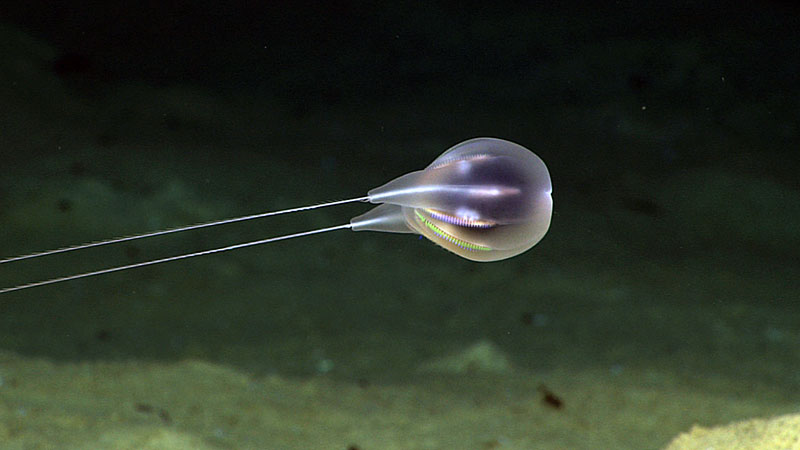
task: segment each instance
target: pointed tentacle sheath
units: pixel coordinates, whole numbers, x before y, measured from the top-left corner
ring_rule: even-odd
[[[529,150],[515,143],[495,138],[476,138],[458,144],[447,150],[424,169],[407,174],[369,191],[367,196],[227,219],[24,255],[0,260],[0,266],[12,262],[185,231],[351,203],[368,201],[380,205],[346,224],[269,238],[127,265],[108,268],[0,289],[0,294],[34,287],[232,250],[315,234],[349,228],[355,231],[375,231],[420,234],[453,253],[474,261],[497,261],[523,253],[540,241],[548,230],[552,214],[551,181],[547,168],[541,159]]]
[[[446,151],[423,170],[409,173],[368,192],[369,202],[384,204],[350,221],[353,231],[368,230],[398,232],[416,232],[459,256],[476,261],[497,261],[523,253],[539,242],[548,230],[552,212],[551,183],[548,171],[542,160],[526,148],[508,141],[492,138],[478,138],[463,142]]]

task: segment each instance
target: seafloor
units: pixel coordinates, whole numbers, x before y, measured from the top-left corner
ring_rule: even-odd
[[[375,98],[303,108],[269,96],[246,96],[186,85],[156,87],[121,81],[90,92],[48,70],[57,55],[53,49],[13,27],[1,27],[0,255],[9,256],[168,227],[357,196],[398,175],[423,167],[451,145],[473,136],[499,136],[528,146],[547,162],[553,179],[555,212],[548,236],[529,253],[500,263],[474,264],[413,236],[343,231],[0,295],[0,447],[7,449],[203,449],[659,449],[693,427],[800,412],[800,186],[797,182],[797,102],[726,93],[725,73],[697,42],[665,42],[659,50],[676,72],[651,105],[689,77],[697,93],[713,88],[715,110],[648,107],[642,98],[607,95],[584,107],[593,83],[571,87],[573,101],[514,102],[512,95],[490,104],[441,88],[435,96]],[[0,265],[1,287],[342,223],[367,208],[358,204]],[[603,65],[582,56],[552,67],[542,81],[552,86],[578,73],[610,71],[642,56],[642,47],[622,41],[607,49]]]

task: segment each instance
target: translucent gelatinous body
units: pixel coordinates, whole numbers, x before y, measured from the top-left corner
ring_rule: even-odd
[[[368,192],[369,202],[383,204],[351,220],[351,228],[356,231],[363,230],[419,233],[441,246],[467,259],[478,261],[496,261],[520,254],[538,243],[548,230],[552,213],[551,180],[544,162],[529,150],[515,143],[495,138],[476,138],[458,144],[447,150],[424,169],[404,175]]]
[[[423,170],[409,173],[368,192],[367,196],[242,216],[76,245],[0,259],[2,264],[180,232],[363,201],[381,204],[368,212],[352,219],[349,223],[155,259],[21,284],[0,289],[0,294],[147,266],[235,250],[242,248],[344,229],[421,234],[441,246],[467,259],[478,261],[497,261],[520,254],[535,245],[548,230],[552,213],[551,182],[547,168],[540,158],[520,145],[496,138],[477,138],[460,143],[447,150]]]

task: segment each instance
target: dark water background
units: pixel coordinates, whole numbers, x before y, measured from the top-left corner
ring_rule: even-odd
[[[598,7],[574,1],[535,7],[526,2],[325,2],[205,3],[121,2],[83,3],[28,1],[3,3],[0,14],[5,30],[0,221],[3,256],[160,228],[356,196],[400,174],[424,167],[449,146],[474,136],[497,136],[521,143],[543,157],[553,177],[555,213],[549,235],[528,254],[487,265],[464,261],[416,237],[347,231],[4,295],[0,300],[0,349],[59,360],[204,358],[256,372],[303,376],[323,372],[348,379],[403,380],[423,359],[488,338],[509,354],[519,367],[534,372],[604,366],[613,372],[643,366],[690,384],[711,377],[730,381],[718,389],[729,395],[765,385],[788,401],[800,401],[800,149],[799,10],[789,2],[614,2]],[[2,286],[345,222],[366,208],[351,206],[28,263],[0,271]]]

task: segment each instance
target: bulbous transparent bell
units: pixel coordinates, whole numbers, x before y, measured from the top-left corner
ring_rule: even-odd
[[[544,162],[529,150],[515,143],[495,138],[474,138],[451,147],[424,169],[401,176],[368,192],[369,202],[383,204],[368,212],[352,219],[350,223],[354,232],[363,230],[419,233],[448,250],[468,259],[476,261],[495,261],[511,257],[524,252],[539,242],[548,230],[552,213],[551,180]]]

